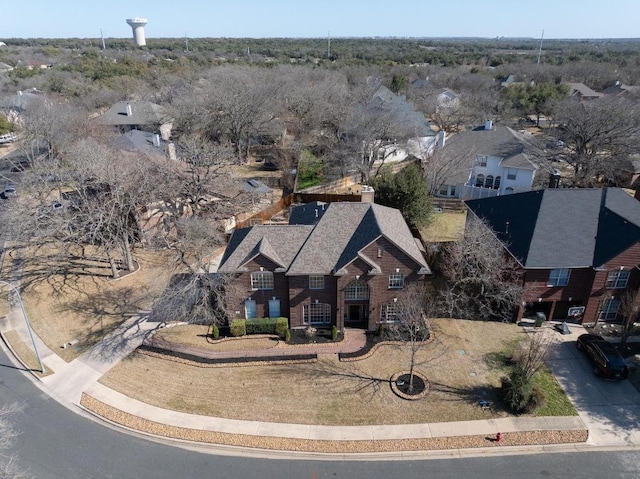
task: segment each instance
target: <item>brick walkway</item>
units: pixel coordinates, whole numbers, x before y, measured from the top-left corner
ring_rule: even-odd
[[[147,338],[144,342],[145,346],[158,348],[209,359],[231,359],[236,358],[240,359],[251,358],[280,357],[319,354],[353,353],[365,347],[366,341],[366,332],[361,329],[345,329],[345,339],[337,343],[327,343],[296,345],[289,345],[282,341],[272,348],[248,350],[216,351],[212,351],[190,346],[168,342],[152,337]]]

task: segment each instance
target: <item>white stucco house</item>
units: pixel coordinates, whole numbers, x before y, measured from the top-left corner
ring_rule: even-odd
[[[483,126],[454,135],[444,143],[440,160],[440,174],[428,177],[436,184],[429,185],[437,197],[473,199],[530,191],[538,168],[534,160],[536,156],[536,149],[526,136],[508,127],[494,125],[490,120]]]

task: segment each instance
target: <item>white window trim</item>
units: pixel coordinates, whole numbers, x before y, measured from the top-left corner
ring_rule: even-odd
[[[380,323],[394,323],[398,322],[397,316],[400,312],[400,308],[397,302],[394,301],[381,304],[381,310]],[[388,319],[391,317],[393,319]]]
[[[623,289],[627,287],[628,281],[630,277],[630,270],[617,270],[609,272],[606,283],[605,287],[609,289]]]
[[[349,283],[345,288],[345,300],[355,301],[358,300],[368,300],[370,295],[369,288],[366,282],[360,280],[356,280]],[[355,294],[351,297],[349,297],[351,292]]]
[[[547,287],[560,287],[567,286],[570,280],[571,269],[565,268],[557,268],[550,271],[548,280],[547,281]],[[558,273],[554,275],[554,272],[558,272]]]
[[[312,290],[321,290],[325,288],[325,284],[324,281],[325,279],[323,275],[309,275],[309,289]]]
[[[274,290],[274,277],[272,272],[268,271],[259,271],[257,272],[252,272],[250,280],[251,282],[251,290]],[[265,281],[266,278],[270,278],[270,280]]]
[[[604,301],[599,316],[599,320],[614,320],[617,318],[620,306],[620,300],[616,298],[609,298]]]
[[[331,313],[331,305],[327,303],[312,303],[303,305],[303,324],[329,324],[332,322]]]
[[[399,272],[395,272],[397,273],[392,273],[389,275],[388,288],[391,289],[403,289],[404,287],[404,274]]]

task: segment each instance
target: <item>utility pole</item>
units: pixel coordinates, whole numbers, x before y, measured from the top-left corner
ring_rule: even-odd
[[[45,368],[37,348],[33,334],[32,329],[27,316],[20,294],[18,290],[15,286],[8,282],[0,279],[0,284],[8,286],[17,297],[26,325],[34,350],[40,366],[40,370],[44,375],[45,371]]]
[[[105,42],[103,32],[101,28],[100,30],[101,35],[102,47],[103,51],[106,50]]]
[[[186,32],[185,33],[185,40],[186,52],[189,52],[189,47],[188,38]]]
[[[331,57],[331,43],[330,32],[328,32],[327,45],[327,58],[330,59]]]

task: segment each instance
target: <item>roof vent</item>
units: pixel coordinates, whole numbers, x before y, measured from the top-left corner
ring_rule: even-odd
[[[130,103],[127,103],[126,108],[126,115],[128,116],[132,116],[132,107]]]

